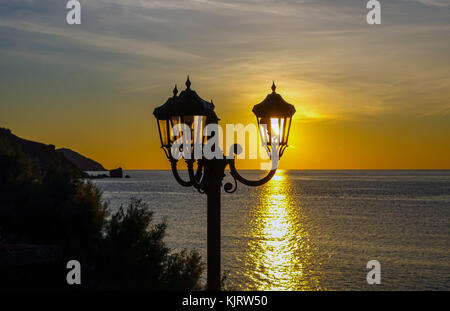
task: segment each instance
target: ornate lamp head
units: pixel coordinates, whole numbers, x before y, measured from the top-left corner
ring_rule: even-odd
[[[154,115],[158,122],[158,128],[160,136],[161,145],[165,152],[167,157],[171,158],[171,149],[172,145],[182,134],[182,124],[186,124],[190,128],[191,134],[191,145],[205,143],[204,128],[207,124],[217,122],[218,118],[214,111],[214,106],[212,102],[208,102],[202,99],[195,91],[191,90],[191,82],[188,75],[186,83],[186,89],[181,92],[177,97],[178,91],[176,85],[173,91],[173,97],[169,98],[162,106],[155,108]],[[179,127],[178,131],[174,131],[175,127]]]
[[[260,103],[253,107],[253,113],[256,115],[262,143],[270,155],[272,147],[277,145],[280,158],[288,145],[288,141],[292,118],[296,111],[294,106],[286,102],[276,91],[275,83],[273,81],[272,88],[272,93],[267,95],[267,97]]]

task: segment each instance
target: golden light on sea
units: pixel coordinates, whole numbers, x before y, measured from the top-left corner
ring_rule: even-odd
[[[300,202],[295,202],[292,197],[291,184],[284,171],[279,171],[272,180],[261,189],[260,200],[256,208],[254,217],[250,225],[249,239],[245,261],[245,273],[251,281],[244,288],[248,290],[319,290],[319,280],[310,273],[312,254],[313,250],[308,233],[303,222],[304,218]]]

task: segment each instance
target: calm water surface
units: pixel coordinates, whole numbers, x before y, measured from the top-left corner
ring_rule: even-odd
[[[266,185],[256,188],[240,185],[236,193],[222,195],[222,267],[229,273],[230,287],[237,290],[386,290],[450,289],[450,171],[281,171]],[[191,189],[179,186],[169,171],[125,171],[133,178],[94,180],[103,191],[103,196],[113,210],[128,202],[130,197],[140,198],[146,201],[155,212],[158,221],[164,219],[169,223],[167,241],[173,249],[198,249],[206,261],[206,197]],[[375,259],[381,262],[382,285],[370,286],[366,283],[367,261]],[[248,171],[245,176],[256,179],[260,172]]]

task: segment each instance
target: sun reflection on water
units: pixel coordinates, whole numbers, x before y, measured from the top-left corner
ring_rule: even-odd
[[[318,277],[312,275],[310,270],[313,251],[309,237],[304,225],[304,218],[301,207],[301,202],[294,202],[290,183],[286,176],[284,171],[279,171],[270,182],[262,188],[258,204],[255,208],[248,234],[249,242],[244,262],[245,266],[244,273],[250,281],[244,288],[250,290],[320,290]]]

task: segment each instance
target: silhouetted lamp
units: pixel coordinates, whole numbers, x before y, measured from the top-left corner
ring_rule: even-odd
[[[190,127],[191,135],[191,145],[194,146],[194,143],[199,142],[201,146],[205,141],[203,134],[205,125],[211,123],[216,123],[218,120],[214,110],[214,106],[212,102],[208,102],[199,97],[197,93],[190,89],[191,83],[188,75],[186,83],[186,89],[177,96],[178,92],[177,85],[173,91],[173,97],[169,98],[166,103],[154,110],[154,115],[157,119],[161,145],[169,159],[172,159],[171,149],[172,145],[182,134],[181,124],[185,124]],[[173,127],[180,126],[178,130],[178,135],[174,135]]]
[[[173,175],[179,184],[186,187],[194,187],[201,193],[207,193],[207,280],[208,290],[220,290],[221,279],[220,266],[221,189],[228,193],[234,193],[237,188],[237,181],[249,186],[259,186],[265,184],[275,175],[276,167],[269,171],[266,176],[258,180],[250,180],[240,175],[235,166],[235,160],[226,157],[207,159],[200,154],[200,158],[185,159],[187,166],[189,180],[185,180],[179,175],[177,167],[178,159],[173,156],[172,149],[173,143],[181,137],[183,128],[182,124],[186,124],[191,134],[190,147],[203,146],[207,138],[204,134],[204,127],[210,123],[215,124],[219,121],[214,111],[214,103],[203,100],[195,91],[191,90],[191,83],[188,76],[186,83],[186,89],[178,95],[177,86],[173,91],[173,97],[169,98],[164,104],[154,110],[154,115],[157,119],[158,128],[162,147],[171,164]],[[263,102],[254,106],[253,111],[256,115],[262,141],[269,153],[276,141],[279,146],[277,151],[281,157],[287,146],[292,117],[295,112],[295,108],[283,100],[281,96],[275,92],[276,88],[273,82],[272,91]],[[234,181],[234,185],[230,182],[222,183],[228,165],[230,174]],[[180,125],[176,135],[173,129]],[[189,142],[183,142],[182,146],[189,145]],[[197,168],[193,170],[196,162]]]
[[[272,93],[267,95],[263,102],[258,104],[253,107],[253,112],[256,116],[261,139],[263,145],[270,155],[273,145],[277,143],[279,156],[281,157],[288,145],[288,141],[292,118],[296,111],[294,106],[286,102],[276,91],[275,83],[273,81],[272,88]]]

